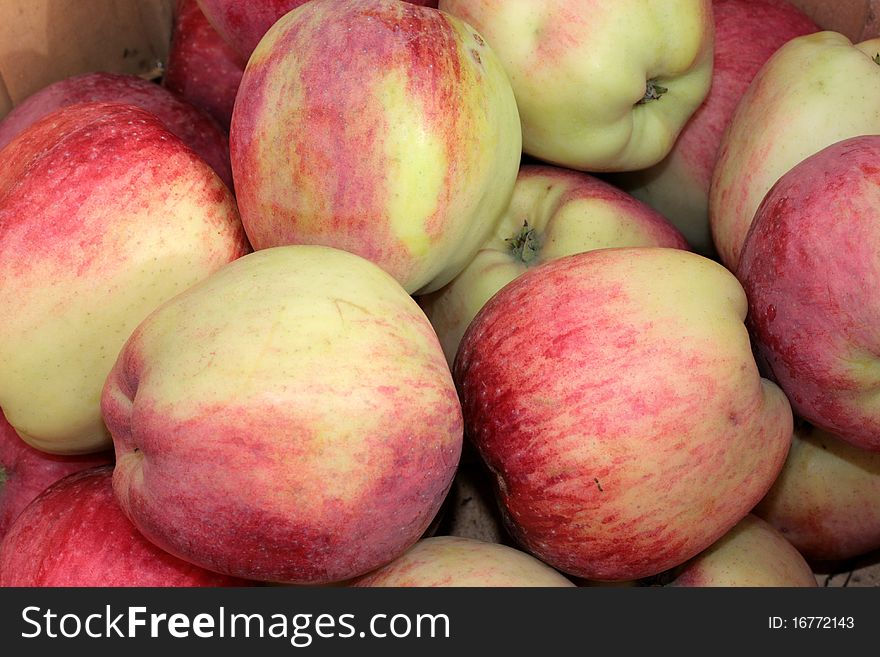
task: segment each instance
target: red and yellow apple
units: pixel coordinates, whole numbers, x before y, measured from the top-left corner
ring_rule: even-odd
[[[817,581],[809,565],[799,551],[775,528],[755,515],[749,514],[713,545],[678,569],[668,586],[679,587],[817,587]]]
[[[0,307],[7,309],[0,327],[0,403],[10,423],[28,444],[51,453],[72,454],[103,450],[111,444],[100,414],[100,396],[104,381],[129,333],[154,307],[250,250],[231,193],[212,169],[152,114],[130,105],[87,103],[58,109],[23,131],[0,152]]]
[[[880,362],[880,263],[877,257],[880,235],[880,135],[865,135],[837,142],[800,162],[781,177],[762,200],[746,239],[737,273],[749,298],[749,325],[760,362],[786,393],[796,414],[862,449],[880,451],[880,398],[877,394]]]
[[[462,412],[442,350],[426,317],[402,287],[378,266],[354,254],[326,247],[298,245],[261,250],[238,259],[153,312],[130,336],[106,382],[102,408],[116,448],[115,490],[126,514],[150,540],[172,553],[209,569],[249,579],[308,584],[327,584],[360,576],[397,558],[421,537],[443,502],[454,475],[462,444]]]
[[[469,25],[440,11],[395,0],[312,0],[276,22],[251,56],[236,101],[230,137],[237,196],[243,223],[255,249],[298,243],[318,244],[344,249],[372,260],[392,274],[409,292],[429,292],[449,282],[473,257],[509,203],[521,156],[521,133],[515,100],[504,70],[484,40]]]
[[[351,583],[354,587],[571,587],[575,585],[556,571],[532,556],[511,547],[468,538],[449,536],[441,536],[421,540],[403,555],[391,563]]]
[[[521,167],[510,204],[495,228],[474,258],[454,280],[434,293],[420,297],[419,302],[434,326],[451,367],[461,338],[472,319],[493,294],[530,268],[553,259],[593,249],[624,246],[660,246],[687,249],[688,245],[679,232],[661,215],[633,197],[588,174],[549,166],[528,165]]]
[[[782,467],[791,440],[792,414],[782,390],[759,375],[744,324],[748,301],[735,277],[718,263],[683,250],[652,247],[599,249],[561,258],[532,269],[504,287],[484,306],[466,331],[455,362],[454,375],[462,403],[466,431],[495,477],[497,495],[510,532],[530,553],[565,573],[590,580],[628,580],[652,576],[687,561],[728,532],[766,494]]]
[[[711,4],[710,0],[616,0],[612,2],[553,0],[533,2],[502,0],[440,0],[439,7],[472,25],[499,56],[513,87],[522,121],[523,152],[551,163],[587,171],[627,171],[654,165],[668,153],[681,129],[706,96],[711,85],[713,38]]]
[[[880,51],[880,38],[854,45],[841,34],[825,31],[792,39],[779,49],[762,67],[743,96],[722,139],[710,188],[709,213],[711,233],[720,259],[732,272],[736,268],[747,233],[760,203],[775,182],[796,164],[833,143],[858,135],[880,133],[880,65],[875,60]]]

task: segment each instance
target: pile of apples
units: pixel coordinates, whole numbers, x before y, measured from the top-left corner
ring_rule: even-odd
[[[864,556],[880,546],[880,39],[857,43],[818,27],[785,0],[429,1],[377,0],[182,0],[162,85],[133,76],[96,72],[57,82],[24,101],[0,123],[0,442],[0,585],[192,586],[272,583],[371,586],[566,586],[607,582],[699,586],[815,586],[814,563]],[[468,459],[490,474],[500,514],[515,546],[436,534],[454,478]]]

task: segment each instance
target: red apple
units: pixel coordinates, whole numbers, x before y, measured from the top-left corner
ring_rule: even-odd
[[[29,503],[53,483],[68,475],[78,471],[113,462],[113,453],[109,451],[91,455],[65,457],[46,453],[29,446],[20,438],[0,411],[0,540],[4,536],[12,522]]]
[[[200,10],[196,0],[179,0],[168,58],[162,84],[195,106],[207,112],[228,131],[237,92],[247,61],[217,33]]]
[[[209,165],[166,128],[154,114],[128,104],[84,103],[60,108],[28,127],[0,152],[0,307],[5,309],[0,328],[0,406],[17,433],[33,447],[57,454],[79,454],[106,449],[111,443],[100,413],[100,389],[130,331],[158,305],[250,250],[231,193]]]
[[[880,404],[876,395],[880,348],[880,229],[880,136],[866,135],[837,142],[802,161],[782,176],[765,196],[754,217],[744,245],[737,273],[749,297],[749,323],[758,353],[801,417],[863,449],[880,451]]]
[[[0,122],[0,149],[29,126],[59,108],[86,102],[112,102],[130,104],[155,114],[168,130],[179,137],[208,163],[231,189],[232,185],[228,137],[218,123],[205,113],[156,84],[131,74],[103,73],[90,73],[72,77],[53,83],[24,100]]]
[[[49,487],[19,515],[0,544],[0,587],[90,587],[241,586],[246,582],[205,570],[168,554],[147,541],[124,515],[114,496],[112,486],[113,466],[103,466],[72,474]]]
[[[249,57],[262,37],[275,22],[288,12],[304,4],[308,0],[249,0],[245,3],[241,0],[197,0],[204,14],[217,31],[245,60]],[[409,0],[412,4],[437,8],[438,0]]]
[[[787,0],[712,0],[715,30],[714,64],[711,90],[703,103],[684,127],[668,156],[658,164],[649,168],[612,177],[613,182],[662,213],[680,229],[697,253],[712,255],[714,251],[708,216],[708,197],[712,174],[722,136],[741,98],[752,79],[769,57],[788,40],[818,30],[817,26]]]
[[[495,227],[510,200],[521,158],[521,128],[515,99],[503,67],[485,41],[466,23],[441,11],[394,0],[312,0],[277,21],[250,57],[235,104],[230,141],[238,204],[249,239],[256,250],[287,244],[319,244],[353,252],[374,262],[393,275],[409,293],[426,293],[444,286],[466,266]]]
[[[750,513],[732,529],[708,549],[678,569],[673,580],[667,585],[677,587],[817,587],[817,581],[809,565],[799,551],[774,527]]]
[[[496,489],[510,532],[527,550],[564,573],[592,580],[631,580],[660,573],[698,554],[734,526],[766,494],[782,467],[791,440],[792,414],[781,389],[759,376],[744,323],[747,301],[733,274],[714,261],[680,249],[639,247],[594,250],[554,260],[532,269],[500,290],[481,310],[465,334],[455,361],[454,375],[462,403],[466,431],[497,480]]]
[[[441,347],[426,317],[402,287],[378,266],[351,253],[325,247],[298,245],[261,250],[239,259],[157,309],[132,333],[107,380],[101,405],[116,448],[115,491],[127,515],[149,539],[169,551],[212,570],[263,581],[322,584],[348,580],[388,563],[416,543],[438,512],[454,477],[462,442],[461,410]]]

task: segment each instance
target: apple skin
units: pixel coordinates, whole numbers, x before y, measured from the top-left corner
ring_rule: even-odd
[[[854,45],[839,33],[825,31],[792,39],[780,48],[762,67],[744,94],[722,139],[710,188],[709,203],[710,227],[719,258],[731,271],[735,271],[750,224],[763,198],[778,179],[800,161],[832,144],[854,136],[880,133],[880,67],[872,59],[880,50],[880,38]]]
[[[179,0],[168,58],[162,81],[163,86],[209,114],[228,132],[237,91],[244,71],[246,60],[217,33],[200,10],[196,0]]]
[[[712,5],[715,29],[715,38],[712,86],[706,99],[685,125],[668,156],[655,166],[642,170],[619,174],[609,178],[612,182],[662,213],[681,231],[697,253],[711,257],[715,255],[708,215],[708,199],[711,179],[721,139],[741,97],[760,68],[775,51],[790,39],[817,31],[819,27],[787,0],[713,0]]]
[[[356,255],[326,247],[299,245],[262,250],[243,257],[162,306],[133,331],[107,381],[101,405],[116,448],[115,490],[125,512],[149,539],[170,552],[212,570],[255,580],[304,584],[326,584],[351,579],[392,561],[418,540],[440,508],[453,479],[462,445],[462,412],[443,353],[430,324],[413,299],[384,270]]]
[[[507,0],[441,0],[439,8],[461,18],[480,33],[501,60],[512,84],[522,120],[523,151],[546,162],[583,171],[628,171],[654,165],[668,154],[680,130],[708,94],[712,72],[713,28],[710,0],[663,0],[661,12],[652,0],[617,0],[613,2],[557,0],[537,2],[511,2]],[[645,102],[648,79],[665,88],[656,99]]]
[[[808,559],[819,561],[834,561],[852,559],[880,548],[880,453],[860,449],[816,427],[803,423],[795,428],[791,449],[782,472],[768,494],[753,512],[774,526]]]
[[[409,292],[428,293],[450,281],[472,258],[508,204],[516,178],[521,154],[521,134],[515,99],[502,67],[480,36],[462,22],[439,11],[394,0],[314,0],[284,16],[269,31],[249,60],[236,102],[231,128],[231,152],[239,207],[248,236],[255,249],[296,243],[319,244],[347,250],[373,261],[391,273]],[[346,61],[345,67],[327,66],[328,61]]]
[[[156,115],[166,128],[181,139],[207,162],[231,190],[232,177],[227,134],[215,120],[188,102],[156,84],[134,75],[98,72],[74,76],[54,83],[33,94],[18,105],[0,122],[0,149],[29,126],[57,109],[76,104],[90,102],[126,103],[139,107]]]
[[[107,449],[111,443],[100,413],[100,391],[119,351],[132,329],[157,305],[250,250],[231,193],[212,169],[152,114],[130,105],[90,103],[63,107],[31,125],[0,152],[0,307],[13,309],[0,324],[0,406],[19,435],[33,447],[57,454],[79,454]]]
[[[747,301],[735,277],[718,263],[684,250],[653,247],[596,249],[536,266],[503,288],[486,304],[468,328],[455,361],[454,376],[461,400],[466,432],[497,479],[496,490],[508,529],[526,550],[566,574],[591,580],[620,581],[652,576],[686,561],[713,543],[744,517],[769,489],[783,465],[792,434],[792,413],[782,390],[759,375],[744,325]]]
[[[247,61],[260,40],[272,25],[286,13],[304,4],[308,0],[249,0],[245,3],[238,0],[197,0],[202,10],[219,34]],[[437,0],[408,0],[411,4],[437,8]]]
[[[70,474],[100,465],[113,463],[113,453],[109,451],[91,455],[66,457],[48,454],[30,447],[20,438],[0,411],[0,540],[4,536],[11,524],[26,506],[41,493],[52,484]]]
[[[683,566],[667,586],[678,587],[817,587],[817,581],[810,566],[801,554],[782,534],[769,524],[753,514],[749,514],[724,536],[709,548]]]
[[[0,545],[0,587],[164,587],[243,586],[248,582],[208,571],[169,555],[146,540],[123,514],[114,496],[112,485],[112,465],[88,469],[68,476],[49,487],[26,508],[12,525]]]
[[[434,293],[420,297],[419,302],[434,326],[451,368],[461,338],[472,319],[493,294],[530,268],[553,259],[592,249],[623,246],[661,246],[685,249],[689,248],[684,238],[663,216],[635,198],[588,174],[550,166],[524,165],[520,170],[509,206],[496,227],[472,261],[453,281]],[[533,233],[521,257],[510,248],[523,230],[524,220]]]
[[[545,564],[520,550],[498,544],[463,537],[444,536],[424,539],[415,544],[410,550],[393,562],[351,583],[355,587],[573,587],[573,583]]]
[[[880,239],[880,169],[875,165],[880,155],[880,135],[863,135],[835,143],[794,166],[778,180],[759,206],[744,246],[737,274],[749,298],[749,324],[759,361],[786,393],[797,415],[863,449],[880,451],[880,405],[874,393],[877,383],[873,373],[880,347],[880,267],[876,255]]]

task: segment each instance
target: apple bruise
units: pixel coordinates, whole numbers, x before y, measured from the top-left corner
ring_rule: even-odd
[[[451,209],[469,210],[450,197],[477,173],[469,137],[478,127],[473,108],[460,107],[467,80],[485,75],[478,52],[487,46],[472,32],[472,48],[459,49],[455,30],[445,13],[396,1],[376,8],[369,3],[349,3],[343,14],[332,2],[299,9],[295,19],[278,23],[254,54],[242,84],[233,122],[232,149],[239,204],[248,234],[256,249],[291,243],[324,244],[353,252],[381,265],[412,292],[430,281],[442,264],[428,258],[448,230]],[[406,205],[411,212],[398,227],[389,207]],[[410,149],[420,149],[418,157],[400,152],[397,142],[405,136]],[[384,104],[389,101],[405,107],[406,117],[394,115]],[[441,177],[426,168],[439,162],[445,163]],[[296,73],[283,83],[275,81],[286,69]],[[407,180],[418,183],[419,189],[403,187],[401,177]],[[351,58],[351,52],[369,52],[368,58]],[[284,133],[276,133],[268,125],[277,121]],[[417,180],[406,168],[421,167]],[[448,251],[452,246],[447,238],[440,248]],[[439,153],[424,150],[429,142]]]

